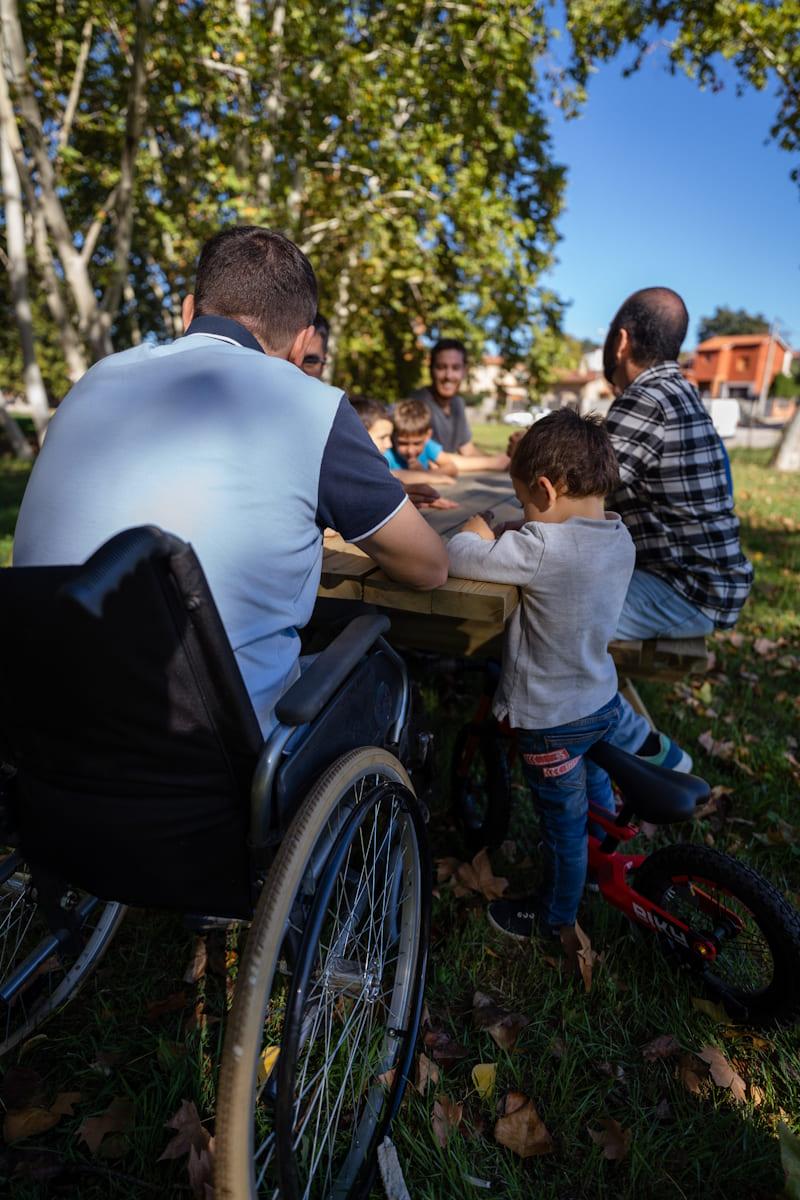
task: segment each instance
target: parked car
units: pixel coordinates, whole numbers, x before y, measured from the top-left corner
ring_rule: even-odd
[[[550,410],[540,405],[535,405],[525,410],[513,411],[504,415],[502,419],[504,424],[520,427],[528,427],[548,414]]]

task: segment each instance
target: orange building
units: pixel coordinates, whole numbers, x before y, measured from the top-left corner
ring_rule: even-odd
[[[685,374],[695,384],[702,398],[730,398],[757,400],[761,396],[766,374],[767,378],[766,394],[778,373],[788,373],[793,353],[778,334],[716,336],[708,339],[698,346]]]

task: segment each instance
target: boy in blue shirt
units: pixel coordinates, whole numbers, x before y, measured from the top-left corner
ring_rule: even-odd
[[[393,424],[391,446],[382,452],[392,470],[428,470],[432,468],[445,474],[454,476],[458,474],[458,466],[454,456],[445,452],[440,444],[433,440],[430,414],[426,405],[420,400],[401,401],[395,408],[392,416]]]

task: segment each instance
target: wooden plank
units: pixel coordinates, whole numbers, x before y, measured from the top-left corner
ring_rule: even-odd
[[[474,581],[451,577],[432,593],[432,612],[439,615],[457,617],[467,620],[485,621],[501,627],[519,603],[519,589],[514,585]]]
[[[400,649],[412,649],[445,656],[491,658],[500,659],[502,652],[503,626],[484,621],[471,621],[435,614],[426,615],[422,620],[418,614],[399,612],[389,613],[392,623],[387,639]]]
[[[430,615],[432,611],[432,593],[428,591],[417,591],[386,576],[382,571],[377,570],[363,579],[363,598],[365,602],[403,611]]]

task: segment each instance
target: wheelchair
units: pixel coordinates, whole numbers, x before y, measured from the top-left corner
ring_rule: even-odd
[[[235,922],[250,924],[226,1023],[217,1097],[215,1183],[218,1197],[308,1200],[367,1196],[379,1147],[403,1096],[421,1015],[429,933],[431,883],[425,811],[409,775],[409,685],[404,663],[384,639],[387,617],[356,617],[312,662],[276,705],[277,724],[265,742],[202,569],[190,545],[152,526],[118,533],[82,565],[0,570],[0,603],[5,631],[0,720],[0,1053],[18,1045],[49,1015],[75,995],[108,948],[128,905],[178,911],[198,930]]]

